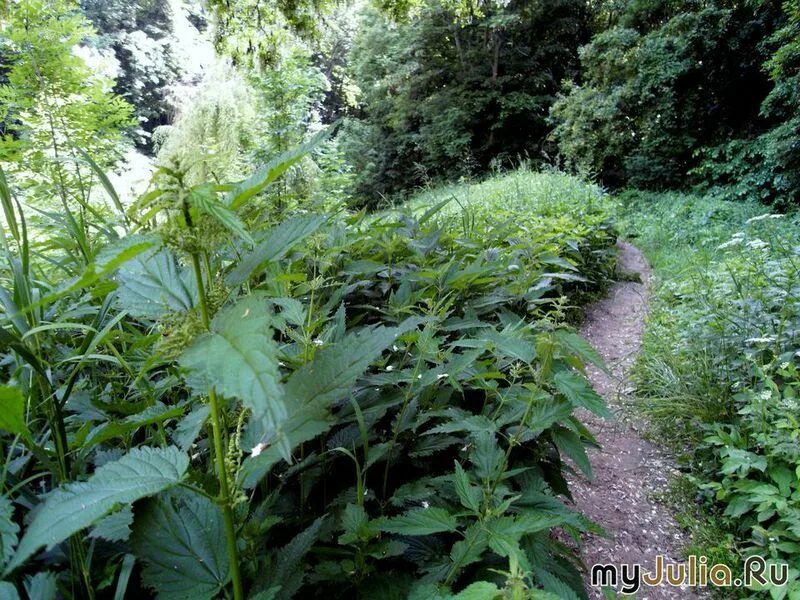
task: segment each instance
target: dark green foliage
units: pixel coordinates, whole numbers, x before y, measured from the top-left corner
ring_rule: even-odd
[[[631,3],[619,18],[619,24],[601,32],[581,52],[582,78],[579,84],[571,84],[552,110],[556,126],[554,134],[563,152],[581,172],[593,175],[612,185],[624,184],[657,189],[685,186],[687,172],[698,164],[697,150],[729,139],[732,134],[749,137],[764,130],[766,123],[758,119],[760,107],[771,87],[763,66],[771,54],[768,41],[784,19],[777,2],[742,5],[718,1],[712,5],[669,7],[664,3]]]
[[[600,191],[565,176],[519,172],[476,187],[455,188],[419,198],[403,209],[380,214],[277,215],[264,194],[311,146],[275,158],[242,183],[185,185],[182,172],[162,168],[153,190],[113,221],[116,231],[96,220],[83,261],[66,241],[32,242],[10,186],[2,179],[0,194],[8,224],[0,282],[2,372],[9,385],[0,388],[4,503],[0,503],[0,557],[5,583],[21,589],[28,575],[72,598],[89,598],[113,592],[137,597],[210,598],[229,593],[235,598],[353,598],[390,590],[398,598],[553,598],[545,592],[583,595],[576,554],[550,534],[556,526],[574,538],[596,526],[568,508],[567,472],[590,472],[585,448],[595,440],[572,412],[580,407],[608,414],[583,377],[586,362],[600,363],[596,353],[567,325],[575,307],[603,288],[614,266],[613,233]]]
[[[525,0],[504,5],[488,1],[473,9],[430,0],[407,20],[396,24],[378,12],[367,12],[351,53],[353,79],[362,92],[360,119],[350,124],[348,132],[348,153],[358,175],[357,187],[367,202],[379,202],[380,196],[443,177],[450,178],[486,171],[493,162],[506,165],[529,155],[539,161],[547,148],[543,140],[548,131],[547,112],[563,79],[575,76],[577,64],[576,49],[587,37],[587,14],[583,4],[569,0],[540,3]]]
[[[707,512],[715,527],[723,529],[732,541],[700,552],[707,555],[725,550],[720,558],[735,568],[742,558],[754,554],[796,565],[800,557],[800,448],[797,443],[800,342],[800,270],[798,266],[798,214],[764,214],[764,208],[751,201],[732,203],[713,198],[678,196],[630,195],[623,213],[628,231],[639,233],[639,242],[652,258],[660,281],[637,369],[637,383],[645,410],[657,427],[678,450],[686,454],[695,499]],[[773,594],[797,594],[800,588],[797,571],[790,571],[790,584]]]
[[[168,123],[174,110],[167,96],[170,84],[177,78],[178,69],[172,54],[172,17],[168,2],[157,0],[80,0],[81,7],[100,35],[99,46],[111,49],[119,62],[120,72],[113,90],[133,105],[142,130],[149,134],[157,127]],[[141,145],[150,148],[149,136],[137,139]]]

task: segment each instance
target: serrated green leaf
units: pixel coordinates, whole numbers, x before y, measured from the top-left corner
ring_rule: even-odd
[[[232,210],[236,210],[248,200],[259,193],[312,150],[331,134],[336,127],[332,126],[318,133],[309,141],[295,148],[281,154],[256,171],[252,176],[236,185],[226,198],[225,205]]]
[[[362,531],[370,519],[362,506],[354,504],[347,504],[342,514],[341,523],[343,533],[338,537],[339,544],[350,544],[358,542],[361,536]]]
[[[18,541],[19,526],[13,520],[13,514],[14,510],[11,501],[5,496],[0,496],[0,566],[5,566],[14,554],[14,550]]]
[[[140,413],[126,417],[120,421],[108,422],[93,430],[83,443],[83,448],[88,448],[114,438],[123,436],[142,427],[159,423],[163,423],[168,420],[176,418],[182,415],[184,411],[183,406],[167,406],[158,401],[155,405],[148,407]]]
[[[302,585],[305,574],[305,565],[303,560],[317,539],[324,521],[324,517],[320,517],[298,535],[293,538],[288,544],[276,552],[277,559],[265,586],[280,586],[280,591],[275,594],[276,600],[289,600]]]
[[[598,415],[605,418],[612,418],[612,415],[602,397],[598,395],[583,376],[573,371],[564,370],[557,373],[554,378],[554,382],[558,390],[576,407],[583,407]]]
[[[322,349],[316,355],[313,361],[307,363],[292,374],[286,385],[287,398],[293,403],[306,404],[311,403],[323,407],[349,393],[358,378],[381,353],[394,342],[399,334],[398,328],[380,327],[366,329],[346,335],[342,341]]]
[[[479,488],[471,485],[468,475],[456,460],[455,465],[454,483],[455,489],[463,506],[477,513],[480,512],[480,504],[483,494]]]
[[[25,587],[29,600],[55,600],[57,592],[57,583],[55,574],[48,572],[40,572],[25,581]]]
[[[119,282],[118,299],[120,306],[133,316],[154,319],[158,318],[169,312],[187,312],[197,304],[197,290],[193,271],[180,268],[175,257],[169,249],[163,249],[129,262],[122,267],[117,276]]]
[[[183,451],[188,451],[197,438],[210,413],[210,407],[206,404],[202,404],[194,407],[189,414],[180,421],[175,428],[173,435],[173,440]]]
[[[6,574],[21,565],[35,552],[44,546],[52,547],[82,529],[91,525],[120,505],[126,505],[169,488],[180,482],[189,466],[188,457],[175,447],[157,448],[142,447],[134,449],[117,461],[104,464],[85,482],[67,484],[51,493],[27,529],[12,560],[6,568]]]
[[[494,433],[489,431],[480,431],[472,434],[472,447],[469,458],[475,469],[475,473],[481,480],[493,480],[498,474],[502,466],[504,454],[498,444]]]
[[[443,508],[435,507],[413,509],[400,516],[383,520],[377,527],[384,532],[415,536],[446,532],[453,532],[457,530],[458,524],[456,518]]]
[[[204,395],[212,387],[225,397],[238,399],[252,411],[252,420],[262,422],[266,430],[279,431],[287,416],[277,357],[277,349],[270,326],[274,318],[267,301],[251,296],[222,311],[213,320],[210,332],[197,338],[179,359],[181,366],[188,370],[187,382],[196,393]],[[288,458],[288,449],[285,449],[284,458]]]
[[[328,219],[324,216],[318,215],[303,215],[288,219],[275,227],[269,230],[263,240],[259,241],[253,249],[239,260],[235,267],[226,277],[226,282],[233,286],[243,283],[256,273],[260,266],[279,259],[286,255],[294,246],[313,233]]]
[[[573,354],[579,357],[586,363],[592,364],[606,373],[609,372],[602,357],[592,345],[582,337],[576,333],[565,330],[557,330],[553,333],[560,343]]]
[[[137,508],[131,544],[138,559],[144,563],[142,578],[146,586],[156,590],[161,600],[192,600],[209,599],[217,596],[230,579],[230,564],[224,543],[225,535],[221,508],[209,499],[186,490],[176,490],[148,501],[141,510]]]
[[[495,584],[488,582],[483,581],[473,583],[459,593],[453,596],[453,600],[495,600],[499,597],[501,597],[501,591]]]
[[[575,433],[567,429],[560,427],[555,427],[550,432],[551,438],[560,452],[572,460],[590,480],[592,476],[591,464],[587,455],[581,438]]]
[[[130,527],[133,522],[134,515],[131,506],[126,506],[120,510],[100,519],[89,534],[89,538],[101,538],[112,542],[125,541],[130,537],[131,531]]]
[[[313,406],[306,406],[293,412],[283,426],[282,435],[290,448],[295,448],[299,445],[310,440],[327,431],[337,422],[326,412]],[[242,486],[249,490],[255,487],[262,478],[266,476],[270,469],[282,459],[282,451],[277,446],[271,445],[260,451],[257,455],[253,454],[245,460],[239,473],[239,480]],[[262,443],[263,427],[258,426],[252,429],[258,432],[251,433],[250,428],[246,434],[247,439],[246,444],[251,449]]]

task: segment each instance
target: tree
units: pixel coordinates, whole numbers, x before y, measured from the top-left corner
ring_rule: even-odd
[[[0,121],[5,124],[5,134],[0,142],[0,161],[9,163],[8,169],[28,201],[47,206],[57,197],[66,211],[77,202],[84,207],[89,201],[91,171],[78,148],[102,166],[109,166],[115,162],[123,130],[132,126],[131,108],[124,100],[112,93],[113,80],[91,69],[73,49],[95,34],[87,21],[82,15],[76,3],[69,0],[18,0],[11,3],[4,25],[3,48],[0,55],[6,58],[7,82],[0,87]]]
[[[453,177],[487,170],[492,164],[512,162],[527,154],[539,158],[547,149],[545,138],[549,130],[547,112],[563,79],[575,75],[577,66],[577,47],[588,38],[588,16],[583,4],[574,0],[483,2],[471,5],[430,0],[406,21],[396,22],[375,10],[368,11],[351,53],[353,78],[362,92],[361,123],[351,125],[351,155],[361,176],[360,191],[372,198],[425,182],[426,178]]]

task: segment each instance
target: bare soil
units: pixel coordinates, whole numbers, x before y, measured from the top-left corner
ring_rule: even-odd
[[[642,438],[643,424],[627,409],[634,391],[627,377],[640,347],[646,317],[651,274],[648,264],[639,250],[630,244],[619,242],[619,269],[631,279],[639,278],[641,282],[621,281],[614,284],[607,297],[588,308],[581,332],[603,357],[610,371],[610,376],[595,368],[589,368],[589,378],[596,391],[605,398],[616,419],[609,421],[585,412],[581,416],[603,448],[589,454],[594,475],[592,482],[575,475],[570,483],[576,507],[605,530],[609,537],[587,535],[583,541],[582,554],[585,565],[639,563],[646,572],[654,566],[656,554],[664,555],[666,561],[680,562],[686,536],[678,527],[669,509],[657,501],[656,496],[668,490],[670,480],[676,471],[668,452]],[[688,599],[698,597],[690,590],[665,586],[643,587],[636,596],[637,600]],[[587,582],[591,598],[603,598],[600,590],[592,589]]]

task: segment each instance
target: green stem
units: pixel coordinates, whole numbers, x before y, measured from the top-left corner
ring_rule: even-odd
[[[227,549],[231,570],[234,600],[244,600],[244,595],[238,555],[238,551],[232,506],[232,502],[228,480],[222,434],[218,400],[214,388],[210,388],[208,392],[215,462],[220,490],[220,499],[222,507]],[[210,322],[208,304],[204,287],[201,266],[197,254],[193,253],[191,257],[197,284],[202,321],[205,328],[209,330]]]

